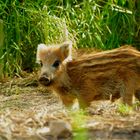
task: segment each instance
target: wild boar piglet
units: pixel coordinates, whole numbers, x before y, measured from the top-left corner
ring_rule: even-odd
[[[37,50],[37,61],[41,63],[42,67],[41,68],[41,72],[39,78],[39,82],[43,85],[50,89],[54,92],[58,94],[62,101],[66,106],[73,104],[74,99],[77,98],[81,107],[85,107],[90,105],[91,101],[97,100],[110,99],[111,96],[112,101],[121,97],[124,104],[132,105],[132,101],[134,94],[139,100],[140,82],[140,52],[133,48],[134,47],[125,46],[112,50],[89,54],[77,57],[76,59],[72,60],[72,53],[71,55],[72,43],[70,42],[65,42],[58,45],[53,45],[47,46],[44,44],[39,44]]]

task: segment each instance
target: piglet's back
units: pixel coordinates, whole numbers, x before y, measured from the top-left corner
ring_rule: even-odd
[[[135,49],[136,48],[128,47],[125,46],[120,48],[108,51],[101,52],[92,54],[92,53],[87,55],[81,56],[76,59],[72,61],[67,63],[67,71],[69,76],[74,83],[77,84],[76,82],[79,82],[80,85],[82,78],[87,76],[87,77],[91,76],[92,77],[105,76],[109,76],[111,72],[113,74],[117,74],[115,73],[117,70],[124,69],[131,69],[137,73],[139,74],[140,72],[140,52]]]

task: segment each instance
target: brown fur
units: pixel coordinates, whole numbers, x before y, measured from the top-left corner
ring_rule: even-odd
[[[137,98],[138,96],[137,91],[139,94],[140,84],[140,52],[131,47],[125,46],[120,48],[109,51],[99,52],[95,54],[90,54],[82,56],[74,60],[63,63],[65,59],[64,55],[60,53],[60,49],[51,49],[50,55],[59,58],[62,62],[58,69],[52,74],[56,75],[51,79],[51,83],[48,87],[59,95],[63,102],[67,106],[71,104],[76,97],[78,99],[81,106],[89,106],[91,101],[102,99],[110,99],[110,96],[112,96],[112,100],[122,97],[124,103],[129,104],[127,105],[132,105],[132,100],[134,93]],[[40,53],[40,58],[43,56],[44,50],[43,53]],[[45,54],[50,51],[48,47]],[[42,70],[41,77],[45,70]],[[52,64],[53,60],[51,60],[50,64]],[[43,60],[41,61],[48,61],[43,59]],[[49,62],[47,62],[48,66]]]

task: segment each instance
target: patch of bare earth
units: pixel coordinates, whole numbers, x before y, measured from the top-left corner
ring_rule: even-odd
[[[56,139],[65,140],[79,139],[88,140],[140,140],[140,117],[139,113],[140,113],[139,109],[131,111],[128,115],[120,115],[117,109],[117,105],[108,101],[97,101],[93,102],[92,106],[85,111],[87,112],[85,124],[78,127],[82,127],[76,130],[72,130],[72,119],[69,115],[68,110],[63,106],[58,98],[45,89],[39,86],[38,85],[37,81],[34,76],[31,76],[27,78],[16,78],[11,80],[7,82],[1,82],[0,85],[0,140],[54,140]]]

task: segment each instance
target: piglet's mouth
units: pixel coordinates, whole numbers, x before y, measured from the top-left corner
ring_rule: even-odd
[[[51,86],[53,82],[53,81],[44,76],[43,76],[39,78],[39,83],[42,85],[47,86]]]

